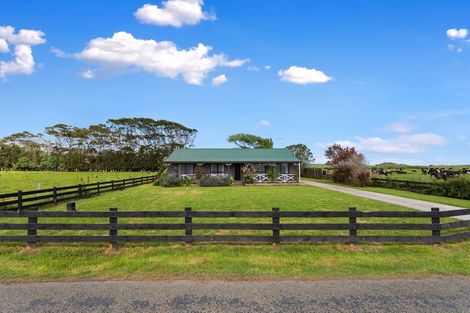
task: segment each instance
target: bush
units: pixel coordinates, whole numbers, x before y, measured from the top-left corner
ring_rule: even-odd
[[[440,181],[432,185],[430,192],[433,195],[449,197],[455,198],[466,199],[470,199],[470,179],[460,178],[455,178],[453,179],[449,179],[444,181]]]
[[[175,187],[182,186],[182,179],[179,177],[172,175],[173,176],[168,176],[163,179],[161,183],[161,186],[166,187]]]
[[[166,168],[161,168],[156,174],[157,178],[155,182],[154,183],[155,186],[163,186],[163,181],[168,177],[168,173]]]
[[[227,176],[228,177],[221,177],[215,176],[203,175],[199,181],[199,185],[203,187],[225,186],[229,186],[231,183],[231,178]]]
[[[25,157],[20,157],[17,162],[14,166],[14,169],[24,171],[31,171],[36,169],[36,166],[32,161]]]

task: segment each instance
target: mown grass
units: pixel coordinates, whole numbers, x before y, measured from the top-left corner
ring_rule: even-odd
[[[58,172],[36,171],[0,171],[0,194],[14,192],[21,190],[25,191],[51,188],[55,186],[61,186],[83,184],[101,181],[119,180],[122,179],[136,177],[151,175],[151,173],[133,172]]]
[[[349,185],[341,184],[337,184],[347,187],[365,190],[380,193],[398,196],[420,200],[451,205],[466,208],[470,208],[470,200],[453,198],[423,194],[407,191],[395,189],[376,187],[357,187]],[[301,179],[314,181],[322,183],[335,184],[331,181],[307,178],[303,178]]]
[[[151,243],[123,244],[117,252],[108,252],[106,244],[40,244],[36,249],[27,249],[21,244],[0,244],[0,281],[27,281],[85,279],[132,279],[209,277],[224,278],[305,278],[376,277],[452,275],[470,275],[470,242],[436,245],[374,244],[355,245],[339,244],[283,244],[276,246],[262,244],[244,245],[216,244],[198,244],[191,246],[180,244],[157,244]],[[273,207],[279,207],[283,210],[346,210],[350,206],[355,206],[360,210],[408,210],[400,207],[336,192],[307,186],[289,186],[217,187],[211,188],[191,187],[165,188],[148,185],[123,190],[76,202],[79,210],[108,210],[111,206],[123,211],[152,210],[182,210],[189,205],[194,210],[269,210]],[[329,219],[307,220],[293,219],[292,222],[346,222],[346,219]],[[234,231],[205,232],[201,233],[233,234],[251,234],[250,232]],[[83,223],[107,223],[102,219],[81,219]],[[247,221],[270,222],[261,219],[231,219],[234,223]],[[65,231],[39,231],[39,234],[65,234]],[[40,219],[40,222],[54,222],[53,219]],[[49,210],[65,210],[63,205]],[[3,233],[24,233],[21,231],[3,231]],[[146,234],[158,234],[160,231],[147,231]],[[144,219],[133,219],[132,222],[144,222]],[[105,233],[85,231],[81,234]],[[430,223],[425,218],[416,222]],[[145,222],[154,221],[158,219],[146,219]],[[399,222],[395,218],[388,222]],[[77,219],[68,221],[78,223]],[[174,231],[181,235],[183,231]]]

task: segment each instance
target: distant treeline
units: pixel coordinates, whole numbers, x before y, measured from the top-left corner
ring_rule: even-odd
[[[142,170],[155,171],[162,167],[163,159],[175,149],[188,147],[193,144],[197,131],[175,122],[163,120],[154,120],[150,118],[122,118],[118,119],[109,119],[105,124],[92,125],[87,128],[76,127],[64,124],[57,124],[46,128],[43,133],[35,134],[25,131],[13,134],[0,139],[0,169],[31,170],[91,171],[138,171]]]

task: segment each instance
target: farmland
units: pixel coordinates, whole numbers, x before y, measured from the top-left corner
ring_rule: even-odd
[[[85,184],[100,181],[106,181],[151,175],[151,173],[143,172],[58,172],[36,171],[0,171],[0,194],[4,193],[15,192],[18,190],[33,190],[51,188],[55,186],[65,186],[70,185]]]
[[[387,176],[374,173],[372,176],[374,178],[380,178],[384,179],[386,178],[394,180],[416,181],[419,182],[434,182],[438,180],[429,175],[423,174],[421,169],[442,168],[448,170],[459,170],[465,168],[470,168],[470,165],[456,165],[452,166],[446,165],[419,166],[414,166],[402,165],[398,164],[394,166],[383,166],[379,165],[375,166],[370,166],[371,170],[375,170],[380,168],[393,172]],[[331,170],[328,166],[321,164],[316,165],[309,165],[308,167],[321,169],[326,171],[326,173],[331,174]],[[470,175],[465,175],[464,178],[470,179]],[[396,173],[400,168],[403,173]]]
[[[20,244],[0,244],[0,279],[4,281],[83,279],[110,279],[187,277],[225,277],[229,278],[282,277],[314,278],[329,277],[377,277],[453,275],[470,275],[468,260],[470,256],[470,242],[437,245],[422,245],[384,244],[380,245],[370,244],[352,246],[344,244],[296,245],[282,244],[278,246],[264,245],[230,245],[218,244],[185,246],[181,244],[125,244],[116,252],[107,252],[105,244],[43,244],[34,249],[26,249]],[[164,188],[151,185],[145,185],[125,190],[108,193],[97,197],[77,201],[78,211],[104,211],[116,206],[120,211],[181,210],[189,205],[195,210],[235,210],[239,211],[260,210],[268,211],[273,207],[279,207],[283,210],[345,210],[352,205],[361,210],[408,210],[401,207],[326,190],[305,186],[290,186],[216,187],[211,188],[191,187]],[[96,220],[84,218],[81,223],[96,223]],[[47,231],[51,234],[63,234],[68,231]],[[65,210],[63,205],[48,210]],[[331,222],[327,219],[319,219],[315,222]],[[22,231],[3,231],[9,234]],[[233,218],[234,224],[241,221]],[[220,230],[225,234],[232,231]],[[298,218],[295,222],[306,221]]]

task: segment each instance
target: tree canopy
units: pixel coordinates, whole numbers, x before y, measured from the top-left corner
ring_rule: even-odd
[[[149,118],[121,118],[119,119],[110,119],[105,123],[82,128],[64,124],[57,124],[46,127],[44,134],[32,134],[27,131],[10,135],[0,140],[0,168],[11,169],[81,170],[158,170],[163,165],[163,158],[177,148],[191,147],[198,131],[175,122],[164,120],[156,120]]]
[[[228,137],[227,141],[236,145],[241,148],[246,149],[260,149],[264,148],[266,149],[273,148],[273,142],[271,138],[264,138],[256,135],[244,133],[237,133],[239,134],[234,134]]]
[[[309,148],[304,144],[293,144],[295,145],[290,145],[285,148],[288,149],[292,151],[299,160],[301,160],[302,166],[304,166],[313,163],[315,160],[313,154]]]

